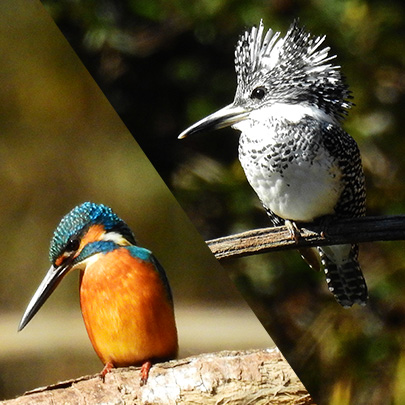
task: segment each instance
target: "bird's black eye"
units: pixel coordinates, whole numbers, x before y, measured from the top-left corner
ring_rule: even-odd
[[[266,88],[264,87],[256,87],[252,92],[250,96],[251,99],[255,99],[262,100],[266,94]]]
[[[74,252],[78,249],[80,245],[80,241],[78,238],[74,237],[72,238],[70,238],[66,246],[65,251],[68,252]]]

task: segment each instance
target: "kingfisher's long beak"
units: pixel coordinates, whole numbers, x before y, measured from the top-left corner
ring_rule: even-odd
[[[71,268],[71,264],[67,263],[57,267],[52,265],[48,271],[34,295],[29,303],[23,316],[18,327],[18,331],[21,331],[35,315],[56,288],[65,275],[68,273]]]
[[[178,136],[178,139],[182,139],[189,135],[200,132],[210,130],[218,129],[230,126],[243,120],[247,118],[249,111],[242,107],[236,106],[233,104],[231,104],[202,119],[185,130]]]

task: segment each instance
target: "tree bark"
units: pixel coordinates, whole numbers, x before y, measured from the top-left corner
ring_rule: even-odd
[[[0,402],[4,405],[42,404],[53,403],[73,404],[114,403],[165,404],[273,404],[308,405],[314,403],[304,387],[288,364],[277,349],[238,352],[230,351],[201,355],[154,365],[151,370],[148,382],[145,386],[140,386],[140,369],[132,367],[112,370],[106,377],[104,384],[99,375],[82,377],[31,391],[16,399]],[[300,225],[299,234],[293,235],[291,229],[285,226],[257,229],[208,241],[207,244],[218,259],[244,256],[274,251],[316,246],[375,241],[405,240],[405,216],[380,217],[367,217],[329,222]]]
[[[201,355],[154,365],[151,369],[148,381],[144,386],[140,386],[140,368],[131,367],[112,370],[105,378],[104,384],[99,375],[82,377],[31,391],[16,399],[1,402],[2,405],[63,404],[131,403],[142,404],[269,404],[309,405],[314,403],[296,375],[277,349],[248,351],[227,351]]]
[[[405,215],[395,216],[366,217],[338,220],[331,222],[326,221],[322,224],[305,224],[299,225],[299,235],[292,235],[291,230],[286,226],[273,227],[257,229],[241,233],[207,241],[208,245],[218,260],[222,259],[239,257],[280,250],[295,249],[306,247],[377,241],[405,240]]]

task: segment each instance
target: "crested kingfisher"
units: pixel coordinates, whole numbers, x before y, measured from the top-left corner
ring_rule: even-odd
[[[230,126],[241,132],[239,143],[239,159],[249,182],[261,201],[274,226],[286,224],[290,230],[297,230],[297,225],[317,221],[329,221],[334,218],[349,218],[365,216],[365,182],[359,149],[354,139],[342,129],[341,123],[351,105],[349,89],[340,72],[340,67],[329,62],[336,57],[328,55],[330,48],[322,46],[326,37],[312,36],[294,20],[284,37],[270,29],[265,33],[262,20],[259,27],[255,26],[241,36],[235,49],[235,67],[237,78],[237,89],[233,103],[202,119],[181,133],[179,138],[205,130],[222,128]],[[313,267],[320,268],[317,251],[323,265],[329,290],[343,307],[350,307],[355,303],[365,305],[368,298],[367,287],[358,260],[358,244],[345,244],[301,250],[303,257]]]
[[[21,331],[34,316],[65,276],[73,270],[80,270],[80,301],[83,318],[88,335],[95,350],[104,365],[101,375],[103,379],[112,367],[141,366],[141,383],[146,383],[152,363],[176,358],[178,350],[178,343],[171,289],[164,270],[151,251],[136,245],[134,235],[126,223],[105,205],[86,202],[76,207],[63,218],[55,231],[50,247],[49,257],[52,264],[30,302],[17,329]]]

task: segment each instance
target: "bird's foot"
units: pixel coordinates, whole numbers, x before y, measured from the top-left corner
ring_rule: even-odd
[[[285,221],[285,225],[287,228],[292,239],[293,239],[297,244],[301,236],[301,233],[297,225],[294,221],[286,220]]]
[[[112,362],[107,362],[104,367],[100,374],[101,378],[102,378],[103,382],[105,382],[105,378],[106,374],[107,374],[111,371],[114,366]]]
[[[315,270],[320,270],[320,265],[316,249],[312,248],[300,248],[299,251],[302,257],[307,263],[309,266]],[[301,232],[299,228],[295,222],[290,220],[285,220],[285,225],[289,232],[291,239],[298,243],[301,237]]]
[[[319,224],[321,227],[320,235],[322,238],[326,238],[328,235],[328,228],[331,223],[333,223],[334,217],[331,215],[327,215],[319,219]]]
[[[149,361],[147,361],[143,363],[141,367],[141,378],[140,385],[142,386],[146,384],[149,376],[149,372],[152,365],[153,364]]]

